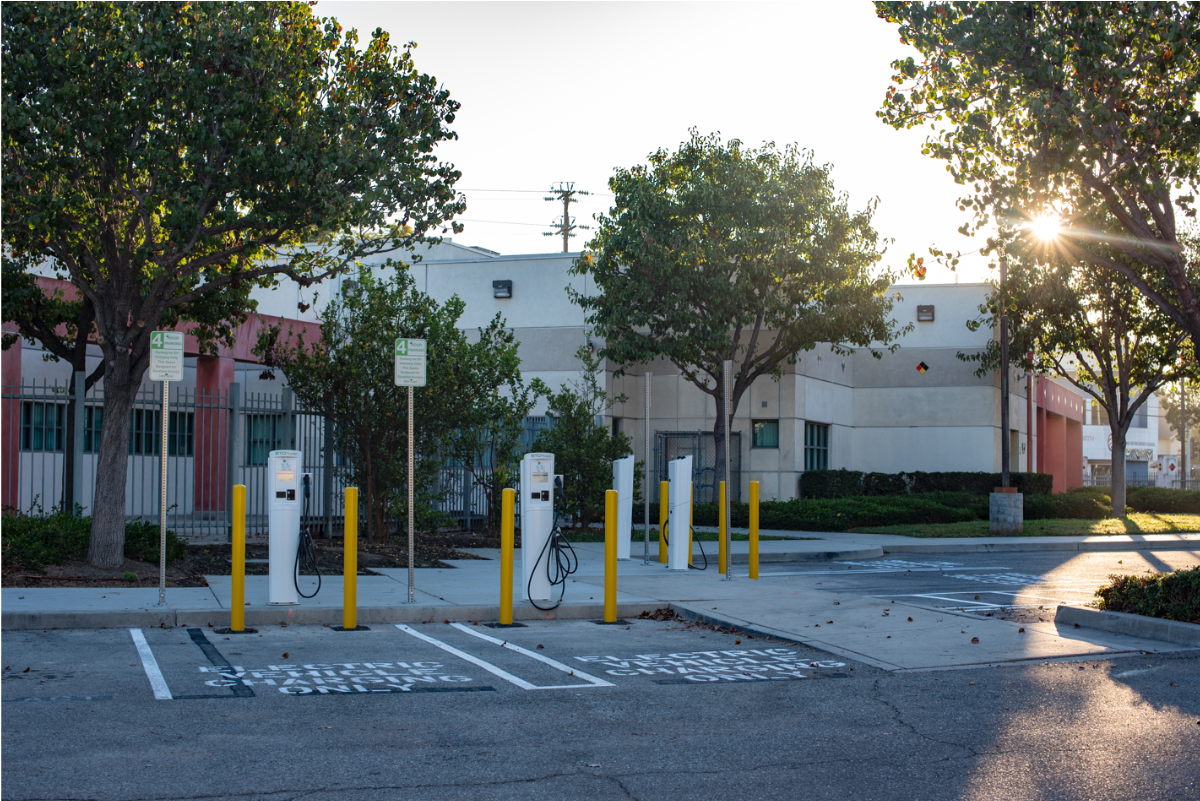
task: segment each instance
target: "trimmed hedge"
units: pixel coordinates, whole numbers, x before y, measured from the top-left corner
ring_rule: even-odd
[[[981,472],[947,472],[867,473],[842,469],[806,471],[801,476],[801,495],[806,499],[813,499],[868,496],[888,496],[937,492],[964,492],[975,495],[989,495],[1002,481],[1002,474]],[[1052,493],[1053,477],[1049,474],[1016,472],[1010,474],[1011,483],[1022,493],[1028,495]]]
[[[1173,572],[1139,576],[1123,575],[1110,575],[1110,584],[1097,590],[1096,594],[1100,600],[1097,605],[1101,609],[1200,624],[1200,566]]]
[[[18,564],[33,570],[40,570],[44,564],[60,564],[68,559],[85,557],[89,545],[91,517],[77,516],[56,507],[47,516],[15,512],[3,514],[3,525],[0,529],[0,552],[6,565]],[[159,561],[160,530],[157,524],[144,521],[131,521],[126,524],[125,557],[152,563]],[[174,531],[167,530],[167,559],[169,563],[186,555],[186,545]]]
[[[1126,505],[1138,512],[1161,513],[1200,513],[1200,491],[1183,490],[1149,487],[1127,488]]]

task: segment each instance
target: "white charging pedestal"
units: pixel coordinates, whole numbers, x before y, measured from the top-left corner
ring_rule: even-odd
[[[267,494],[269,518],[269,572],[268,603],[274,605],[294,605],[299,603],[296,585],[297,556],[302,498],[301,479],[302,452],[290,450],[270,451],[267,468]]]
[[[672,570],[687,570],[689,561],[691,488],[693,480],[692,471],[692,456],[686,456],[668,462],[669,502],[668,535],[669,539],[668,554],[668,567]]]
[[[630,559],[630,551],[632,526],[633,489],[635,464],[633,454],[613,461],[613,487],[618,494],[617,539],[617,560],[626,560]]]
[[[523,581],[521,586],[522,596],[528,600],[550,600],[551,589],[546,560],[550,557],[546,545],[553,527],[554,481],[554,455],[547,453],[529,453],[524,456],[520,464],[520,490]]]

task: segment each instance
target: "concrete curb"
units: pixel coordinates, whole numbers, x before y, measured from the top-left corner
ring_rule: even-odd
[[[1200,647],[1200,624],[1196,624],[1132,614],[1058,605],[1054,621],[1061,625],[1072,625],[1153,640]]]
[[[1178,550],[1200,551],[1200,541],[1172,541],[1156,542],[1134,541],[1113,542],[1109,541],[1077,542],[1020,542],[1018,538],[1013,538],[1019,541],[996,543],[950,543],[939,545],[934,543],[906,544],[884,544],[881,549],[886,553],[917,554],[988,553],[1001,553],[1051,551],[1086,552],[1109,551]]]
[[[760,550],[759,559],[760,564],[769,563],[803,562],[868,559],[882,557],[885,551],[885,547],[872,547],[849,550],[841,550],[802,552],[764,552]],[[732,565],[747,565],[749,561],[749,553],[733,553],[731,561]],[[718,543],[707,543],[714,545]]]
[[[224,609],[180,610],[170,609],[164,611],[136,610],[92,611],[48,613],[3,613],[0,617],[0,628],[5,631],[59,629],[152,628],[163,626],[228,627],[230,623],[229,611]],[[357,622],[363,626],[421,622],[432,620],[471,621],[494,621],[499,619],[499,606],[458,606],[403,605],[358,608]],[[247,609],[245,623],[250,628],[281,625],[341,626],[343,620],[341,608],[286,607],[267,609]],[[571,619],[603,619],[604,603],[568,604],[546,613],[523,602],[514,605],[514,620]],[[665,607],[663,602],[648,601],[617,603],[617,617],[631,617]]]

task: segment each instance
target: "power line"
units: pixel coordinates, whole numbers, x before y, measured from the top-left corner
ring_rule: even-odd
[[[459,219],[458,222],[498,224],[517,225],[545,228],[550,227],[543,224],[537,224],[509,221],[478,220],[464,219]],[[546,234],[549,235],[553,235],[553,232]]]
[[[472,191],[477,192],[519,193],[532,193],[543,194],[545,190],[500,189],[464,188],[460,188],[459,191],[468,192]],[[578,193],[596,196],[616,197],[612,193],[594,192]]]

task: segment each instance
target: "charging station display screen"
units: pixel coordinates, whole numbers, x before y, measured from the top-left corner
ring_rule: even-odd
[[[276,480],[281,482],[286,481],[290,482],[294,480],[294,471],[290,470],[283,471],[277,471]]]
[[[544,464],[538,463],[536,467],[533,469],[531,477],[532,483],[549,483],[549,474],[547,469]]]

